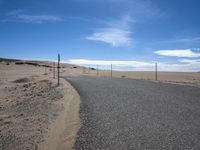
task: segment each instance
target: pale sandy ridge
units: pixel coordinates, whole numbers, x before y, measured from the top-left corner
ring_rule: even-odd
[[[2,62],[0,64],[0,128],[0,149],[9,150],[13,149],[18,150],[29,149],[33,150],[40,149],[50,149],[55,150],[72,149],[80,123],[79,120],[79,107],[80,99],[78,94],[69,83],[62,79],[60,88],[57,85],[57,79],[53,79],[51,68],[46,68],[47,75],[44,75],[45,71],[45,67],[22,64],[17,66],[14,62],[10,63]],[[41,63],[45,64],[45,62]]]

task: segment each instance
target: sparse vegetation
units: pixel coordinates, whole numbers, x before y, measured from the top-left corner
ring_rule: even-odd
[[[30,79],[28,78],[22,78],[18,79],[12,82],[17,83],[23,83],[30,82]]]

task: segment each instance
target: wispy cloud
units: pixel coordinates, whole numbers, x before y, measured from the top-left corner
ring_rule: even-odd
[[[17,18],[24,22],[29,23],[38,23],[51,22],[55,22],[62,21],[62,18],[57,16],[47,15],[29,15],[21,14],[17,16]]]
[[[62,17],[51,15],[33,15],[25,14],[25,11],[21,9],[17,9],[19,10],[14,10],[7,13],[6,17],[7,18],[1,21],[4,22],[16,22],[31,23],[35,23],[39,24],[49,22],[55,22],[62,21],[63,19]]]
[[[90,22],[91,20],[91,18],[82,17],[76,16],[69,16],[67,17],[66,18],[66,19],[73,20],[81,21],[86,22]]]
[[[17,15],[24,12],[26,10],[20,9],[15,9],[17,10],[13,10],[7,13],[6,15],[8,16],[12,16]]]
[[[184,57],[195,58],[200,57],[200,53],[196,53],[194,52],[190,49],[186,49],[182,50],[160,50],[153,52],[156,54],[164,56],[168,56],[179,57]]]
[[[165,71],[180,72],[196,72],[200,71],[200,66],[199,64],[191,63],[187,62],[189,63],[173,63],[175,64],[164,63],[160,62],[162,63],[158,63],[158,70],[161,71]]]
[[[107,0],[106,2],[98,0],[103,3],[107,3],[114,9],[112,10],[117,12],[115,13],[126,14],[114,20],[113,19],[107,20],[102,21],[102,27],[98,28],[91,34],[86,37],[86,39],[91,40],[93,40],[107,43],[114,47],[134,47],[135,45],[133,33],[134,29],[134,23],[137,22],[143,22],[143,23],[150,19],[163,18],[164,18],[164,14],[159,10],[159,8],[154,5],[151,1],[147,0],[142,0],[144,1],[138,0]]]
[[[143,62],[139,61],[116,61],[100,60],[95,60],[79,59],[71,59],[68,61],[74,64],[82,64],[87,65],[92,64],[105,65],[109,65],[111,64],[119,66],[139,66],[137,67],[146,66],[152,66],[152,63]]]
[[[159,43],[191,43],[200,42],[200,37],[189,37],[185,38],[173,39],[161,41],[157,42]]]
[[[191,38],[185,38],[174,40],[174,42],[199,42],[200,41],[200,37],[193,37]]]
[[[198,64],[200,68],[200,59],[180,59],[179,62],[191,64]]]
[[[123,46],[128,47],[133,46],[133,40],[131,36],[132,32],[130,30],[130,25],[133,21],[128,15],[124,16],[120,19],[119,20],[115,20],[103,22],[104,26],[107,26],[102,28],[97,29],[94,33],[86,37],[87,40],[92,40],[104,42],[110,44],[112,45],[110,46],[117,47]]]
[[[125,46],[131,46],[132,42],[132,40],[130,36],[131,32],[122,30],[121,29],[113,28],[104,28],[102,29],[98,32],[96,32],[91,35],[85,38],[89,39],[87,40],[92,40],[104,42],[110,44],[114,47]]]
[[[155,5],[156,4],[149,0],[115,0],[107,0],[106,2],[111,4],[112,6],[116,5],[119,6],[115,8],[118,10],[115,11],[120,11],[129,12],[135,18],[140,21],[147,21],[147,19],[151,19],[164,18],[169,17],[169,14],[167,14],[164,12],[160,10],[160,8]],[[105,3],[104,1],[101,2]],[[122,9],[119,10],[119,8],[120,8]]]
[[[115,70],[126,71],[154,71],[155,69],[155,62],[134,61],[122,61],[114,60],[116,61],[101,60],[97,60],[79,59],[71,59],[66,62],[68,63],[85,66],[91,65],[89,66],[95,66],[98,64],[101,69],[110,69],[110,66],[112,63],[114,71]],[[191,60],[179,60],[180,63],[168,64],[170,63],[160,62],[158,64],[158,70],[161,71],[165,71],[182,72],[195,72],[200,70],[200,62],[197,60],[192,62]]]

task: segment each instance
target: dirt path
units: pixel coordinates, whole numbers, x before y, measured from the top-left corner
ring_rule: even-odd
[[[50,132],[47,135],[45,139],[45,142],[43,142],[39,149],[44,150],[68,150],[72,149],[74,142],[75,142],[76,134],[79,128],[79,110],[80,98],[78,94],[74,89],[69,83],[62,79],[61,78],[62,85],[61,83],[61,88],[65,91],[63,104],[64,108],[65,109],[61,112],[59,114],[57,118],[51,126],[50,128]]]

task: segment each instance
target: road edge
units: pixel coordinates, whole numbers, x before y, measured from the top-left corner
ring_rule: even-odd
[[[64,96],[63,97],[62,105],[65,109],[59,113],[57,118],[50,126],[49,131],[45,137],[45,139],[43,143],[39,146],[39,150],[72,150],[80,127],[80,118],[79,114],[80,104],[80,97],[78,93],[70,83],[64,79],[60,78],[61,84],[59,88],[60,88]]]

